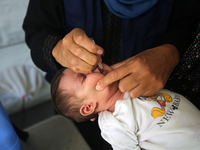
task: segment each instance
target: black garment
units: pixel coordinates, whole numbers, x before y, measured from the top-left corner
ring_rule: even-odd
[[[39,68],[46,72],[57,71],[61,67],[54,59],[51,54],[52,50],[58,41],[64,37],[67,34],[63,27],[63,20],[64,16],[63,5],[63,0],[30,0],[29,7],[23,24],[23,28],[25,32],[26,42],[31,50],[31,55],[34,62]],[[163,37],[158,45],[165,44],[171,44],[178,48],[182,55],[187,48],[191,43],[195,37],[195,32],[199,18],[200,12],[200,0],[187,1],[189,0],[174,0],[174,7],[172,12],[172,16],[170,20],[168,29],[166,33]]]
[[[33,61],[37,67],[46,72],[54,72],[58,70],[58,69],[62,67],[56,62],[51,53],[54,47],[60,39],[61,39],[67,34],[63,27],[62,21],[64,15],[63,8],[63,1],[61,0],[30,0],[26,16],[24,20],[23,27],[23,28],[25,32],[25,39],[27,44],[31,51],[31,56]]]

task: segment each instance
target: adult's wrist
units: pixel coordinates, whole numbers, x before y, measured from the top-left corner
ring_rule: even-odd
[[[178,64],[180,60],[180,53],[179,51],[174,45],[170,44],[165,44],[160,46],[164,48],[159,49],[162,51],[163,55],[165,55],[166,61],[166,62],[171,64],[173,68],[174,67],[175,68]]]

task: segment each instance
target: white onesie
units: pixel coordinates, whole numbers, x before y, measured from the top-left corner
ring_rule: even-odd
[[[100,113],[98,121],[101,130],[101,134],[104,139],[111,144],[114,150],[138,150],[142,149],[157,150],[200,150],[200,111],[188,100],[184,97],[176,93],[171,92],[167,90],[162,90],[155,96],[150,98],[146,98],[142,99],[136,98],[134,99],[130,98],[129,93],[125,93],[124,98],[116,102],[115,109],[113,113],[106,111]]]

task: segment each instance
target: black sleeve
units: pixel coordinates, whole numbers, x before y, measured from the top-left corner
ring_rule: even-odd
[[[166,33],[162,39],[160,43],[161,44],[171,44],[175,46],[180,52],[181,56],[182,55],[192,42],[195,38],[198,24],[200,19],[200,0],[191,0],[193,1],[185,0],[174,0],[174,4],[171,17],[169,23],[168,28]]]
[[[37,67],[46,72],[49,72],[56,71],[61,67],[54,59],[51,53],[53,49],[57,42],[65,36],[66,32],[63,27],[63,20],[64,14],[63,1],[61,0],[30,0],[26,15],[23,24],[23,28],[25,32],[25,40],[27,44],[31,51],[31,56],[33,61]]]

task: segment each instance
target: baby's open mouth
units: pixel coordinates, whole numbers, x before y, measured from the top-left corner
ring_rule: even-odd
[[[104,75],[105,75],[109,72],[107,70],[103,69],[101,69],[98,65],[93,71],[93,72],[100,73]]]

